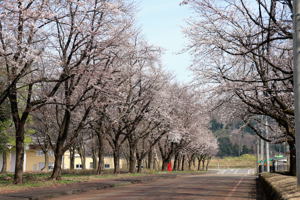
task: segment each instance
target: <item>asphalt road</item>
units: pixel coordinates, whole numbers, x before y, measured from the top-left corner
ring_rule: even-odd
[[[92,191],[85,193],[55,198],[57,200],[184,200],[182,199],[191,200],[242,200],[259,199],[256,195],[256,183],[254,174],[254,170],[250,169],[226,169],[224,170],[219,170],[212,174],[191,176],[182,176],[175,179],[167,179],[163,180],[161,179],[157,181],[145,184],[137,184],[96,191]]]

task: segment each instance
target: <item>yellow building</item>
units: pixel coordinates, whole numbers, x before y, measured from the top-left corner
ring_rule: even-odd
[[[45,162],[44,154],[42,150],[37,146],[33,145],[29,145],[31,146],[26,147],[24,153],[25,151],[24,158],[24,166],[23,170],[29,172],[35,172],[40,171],[44,168]],[[7,171],[10,172],[14,172],[15,166],[15,160],[16,156],[14,151],[11,151],[7,153]],[[114,168],[113,157],[108,156],[104,156],[104,168],[107,169],[112,169]],[[62,169],[70,169],[70,154],[68,150],[64,155],[63,158]],[[82,165],[80,157],[78,154],[75,154],[74,169],[82,169]],[[54,153],[51,151],[48,152],[49,158],[49,164],[48,168],[49,170],[53,169],[54,165]],[[92,169],[93,167],[93,161],[92,157],[87,156],[86,159],[86,169]],[[124,167],[126,164],[124,159],[120,159],[120,168]],[[3,156],[1,153],[0,155],[0,171],[2,168],[3,160]]]
[[[109,156],[105,156],[104,159],[104,169],[113,169],[114,167],[113,157]],[[62,168],[65,169],[70,169],[70,154],[68,150],[67,152],[65,152],[63,159],[63,164]],[[81,169],[83,168],[82,166],[81,159],[79,155],[80,154],[75,154],[74,167],[74,169]],[[92,169],[93,167],[93,161],[92,157],[88,156],[86,158],[85,168],[88,169]],[[120,168],[122,168],[126,165],[125,162],[127,162],[123,159],[120,159]]]

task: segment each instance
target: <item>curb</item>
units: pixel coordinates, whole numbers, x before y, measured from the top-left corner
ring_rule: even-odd
[[[300,199],[300,191],[298,188],[297,190],[296,181],[296,177],[273,173],[261,173],[258,178],[259,184],[261,187],[262,192],[264,195],[264,200],[293,200]]]

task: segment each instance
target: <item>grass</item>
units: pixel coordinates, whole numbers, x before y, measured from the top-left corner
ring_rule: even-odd
[[[210,161],[209,168],[254,168],[256,165],[256,159],[255,155],[246,154],[239,157],[230,157],[218,158],[214,158]]]
[[[158,174],[164,174],[168,173],[173,174],[196,173],[202,173],[204,172],[192,171],[184,171],[164,172],[144,169],[142,173],[128,173],[122,172],[119,174],[113,174],[112,171],[105,171],[105,173],[101,175],[97,175],[93,174],[93,170],[73,170],[63,171],[62,175],[61,180],[55,181],[53,180],[49,180],[51,173],[24,173],[23,179],[24,183],[20,185],[13,185],[13,174],[0,174],[0,193],[16,192],[19,191],[28,190],[33,188],[44,187],[56,187],[60,185],[92,181],[104,179],[122,178],[127,177],[135,177],[151,175]]]
[[[60,185],[73,183],[80,182],[86,179],[87,178],[83,178],[84,176],[80,177],[83,179],[71,177],[64,177],[60,180],[57,181],[49,180],[50,173],[24,173],[23,179],[25,183],[18,185],[13,184],[13,174],[1,174],[0,177],[0,193],[3,193],[17,191],[25,190],[33,188],[42,187],[48,187]]]
[[[0,174],[0,193],[4,193],[11,192],[26,190],[34,188],[43,187],[55,187],[61,185],[91,181],[106,179],[129,177],[135,177],[149,175],[154,174],[158,174],[158,172],[151,170],[146,170],[142,173],[134,173],[132,174],[123,172],[119,174],[113,174],[112,171],[106,171],[105,174],[99,175],[92,174],[92,170],[75,170],[73,171],[64,171],[62,175],[61,180],[56,181],[54,180],[49,180],[51,173],[24,173],[23,179],[25,183],[18,185],[13,185],[13,174]]]
[[[134,174],[124,172],[124,171],[119,174],[113,174],[113,170],[106,170],[104,174],[100,175],[95,175],[95,170],[66,170],[62,172],[61,180],[55,181],[49,179],[51,173],[24,173],[23,179],[25,184],[17,185],[13,185],[13,174],[0,174],[0,193],[14,192],[17,191],[28,190],[33,188],[44,187],[55,187],[61,185],[91,181],[103,179],[107,179],[129,177],[136,177],[148,175],[159,174],[167,174],[165,173],[176,174],[197,173],[201,174],[206,172],[200,171],[181,171],[165,172],[157,171],[153,170],[143,169],[143,173],[132,173]],[[213,158],[210,163],[209,168],[217,168],[219,162],[219,167],[226,168],[251,167],[255,166],[255,157],[251,155],[244,155],[240,157],[228,157],[221,159]]]

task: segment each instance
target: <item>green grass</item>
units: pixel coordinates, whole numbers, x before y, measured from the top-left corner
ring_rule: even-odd
[[[19,185],[13,185],[13,174],[0,174],[0,193],[11,192],[16,191],[27,190],[31,188],[44,187],[48,187],[67,184],[84,182],[103,179],[110,179],[120,177],[118,178],[125,177],[135,177],[149,175],[157,173],[153,171],[148,171],[141,173],[135,173],[131,174],[129,173],[113,174],[109,171],[104,174],[100,175],[96,175],[86,171],[76,170],[78,171],[64,171],[62,175],[61,180],[56,181],[54,180],[49,180],[51,173],[24,173],[23,177],[24,183]]]
[[[202,173],[204,172],[190,171],[182,171],[164,172],[144,169],[142,173],[125,173],[123,172],[119,174],[112,174],[111,171],[106,171],[103,175],[98,175],[92,174],[92,170],[88,171],[89,170],[81,170],[63,171],[61,179],[57,181],[53,180],[49,180],[51,173],[24,173],[23,177],[24,183],[19,185],[13,185],[13,174],[0,174],[0,193],[12,192],[17,191],[27,190],[33,188],[44,187],[48,187],[69,184],[76,183],[106,179],[120,178],[129,177],[135,177],[151,175],[158,174],[164,174],[168,173],[173,174],[198,173]]]

